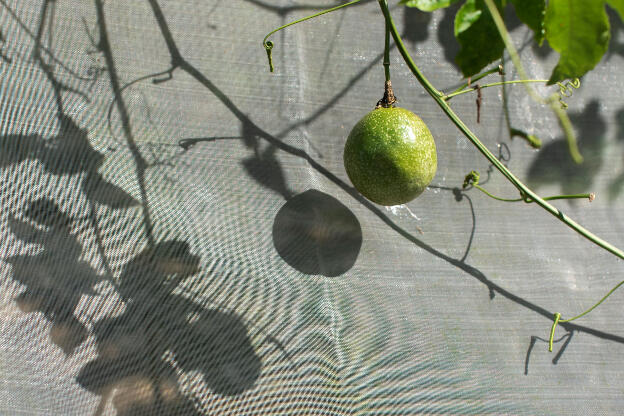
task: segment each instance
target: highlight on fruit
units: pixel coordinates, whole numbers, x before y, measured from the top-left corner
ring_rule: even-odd
[[[437,156],[435,144],[432,134],[422,119],[410,111],[400,107],[378,107],[367,114],[354,126],[347,139],[344,150],[344,164],[348,177],[356,189],[365,197],[375,203],[388,206],[404,204],[419,196],[434,178],[437,167]]]

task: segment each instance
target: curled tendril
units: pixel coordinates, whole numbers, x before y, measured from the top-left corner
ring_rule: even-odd
[[[465,189],[470,186],[473,186],[478,185],[480,177],[480,176],[479,172],[473,170],[467,175],[466,176],[463,183],[462,188]]]
[[[568,98],[573,95],[574,89],[578,89],[581,85],[579,77],[572,80],[564,83],[560,82],[556,83],[559,87],[559,101],[561,108],[565,109],[569,107],[564,100],[564,98]]]
[[[274,72],[274,68],[272,58],[272,49],[274,45],[272,41],[267,41],[265,42],[264,43],[264,47],[266,51],[268,58],[270,70],[270,72]]]
[[[525,191],[519,190],[520,194],[520,198],[504,198],[494,195],[478,184],[479,182],[480,176],[478,172],[473,170],[467,175],[465,177],[462,187],[464,189],[471,187],[477,189],[495,200],[506,202],[518,202],[522,201],[526,203],[532,203],[536,201],[528,195]],[[586,194],[557,195],[553,196],[543,197],[544,200],[573,199],[589,199],[590,202],[595,199],[595,193]]]
[[[263,45],[267,53],[269,61],[270,70],[272,73],[274,69],[272,63],[271,50],[273,47],[273,43],[267,40],[270,36],[279,31],[288,27],[305,21],[340,9],[346,7],[353,5],[361,1],[362,0],[352,0],[350,2],[333,7],[329,9],[324,10],[289,23],[279,27],[268,33],[265,37],[263,41]]]

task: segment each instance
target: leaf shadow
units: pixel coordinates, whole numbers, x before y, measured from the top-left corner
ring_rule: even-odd
[[[404,7],[403,16],[403,25],[404,27],[402,37],[403,39],[412,43],[417,43],[426,41],[429,37],[429,27],[432,17],[432,13],[424,12],[414,7]]]
[[[573,162],[569,154],[566,138],[560,138],[543,146],[539,151],[529,167],[527,181],[531,187],[536,189],[549,184],[558,184],[563,194],[571,194],[583,192],[590,192],[597,174],[603,162],[603,154],[607,124],[600,112],[600,102],[592,99],[580,113],[570,114],[570,118],[578,133],[578,147],[584,159],[583,164],[577,164]]]
[[[28,160],[38,162],[44,172],[54,176],[80,175],[75,191],[84,191],[91,211],[83,217],[73,217],[62,211],[53,199],[46,197],[30,202],[16,215],[9,215],[8,226],[13,236],[23,242],[40,246],[39,253],[15,255],[4,259],[10,266],[13,279],[25,286],[25,291],[16,297],[17,305],[26,313],[40,312],[52,323],[51,340],[68,355],[73,355],[90,336],[94,337],[98,356],[80,370],[76,379],[81,386],[102,396],[96,414],[103,412],[110,397],[119,415],[152,414],[198,414],[193,397],[180,379],[186,374],[200,375],[204,394],[237,395],[252,387],[261,372],[262,363],[251,342],[245,322],[235,313],[200,306],[187,297],[173,293],[181,281],[198,273],[199,257],[191,253],[189,244],[179,240],[154,242],[146,195],[142,193],[140,202],[115,185],[104,179],[98,172],[106,157],[91,146],[87,131],[65,113],[62,92],[69,90],[56,78],[52,67],[41,59],[42,49],[58,64],[51,51],[40,44],[46,21],[51,29],[54,18],[54,1],[46,0],[42,4],[38,34],[31,34],[35,41],[35,64],[41,67],[53,89],[57,107],[58,134],[47,138],[37,134],[0,136],[0,168],[17,170],[17,165]],[[95,209],[98,204],[109,210],[126,209],[141,203],[148,242],[144,250],[125,264],[119,278],[114,278],[107,260]],[[119,316],[108,316],[96,322],[76,316],[79,303],[87,297],[89,302],[102,296],[96,286],[104,282],[113,287],[124,303]],[[99,22],[104,41],[97,45],[107,58],[106,67],[120,113],[127,115],[106,34],[106,27],[102,18]],[[107,274],[101,276],[84,260],[83,233],[93,231]],[[147,164],[137,163],[137,178],[142,181]],[[126,117],[123,123],[127,137],[132,126]],[[21,26],[25,26],[11,9],[10,14]],[[102,12],[103,2],[96,0],[97,12]],[[135,145],[130,134],[128,147]],[[133,154],[139,162],[143,161],[140,154]]]
[[[440,44],[444,50],[444,56],[447,62],[453,65],[453,68],[460,69],[455,61],[455,58],[460,49],[460,46],[454,35],[454,26],[455,16],[462,4],[457,3],[448,7],[443,10],[443,16],[438,25],[437,37]]]
[[[624,188],[624,168],[618,175],[618,176],[611,180],[608,186],[608,197],[610,201],[614,201],[621,193]],[[615,114],[616,136],[616,140],[622,144],[624,144],[624,108],[622,108]]]
[[[59,122],[59,130],[56,135],[49,137],[44,137],[37,134],[21,135],[21,134],[0,136],[0,168],[18,164],[26,160],[39,161],[42,165],[44,171],[53,175],[82,175],[81,188],[87,198],[99,204],[113,209],[128,208],[140,204],[137,200],[117,185],[105,179],[98,171],[104,162],[105,156],[93,148],[89,141],[87,130],[82,128],[70,117],[61,114]]]
[[[95,323],[92,328],[97,344],[98,357],[86,364],[77,375],[77,381],[84,388],[101,396],[103,403],[110,395],[118,415],[133,415],[143,411],[147,414],[199,414],[189,393],[185,391],[180,381],[180,373],[199,372],[207,390],[222,395],[237,395],[252,387],[260,374],[262,363],[252,344],[245,324],[237,314],[201,307],[188,298],[173,292],[181,282],[199,271],[200,258],[191,253],[188,243],[178,240],[159,241],[153,248],[147,247],[124,266],[115,288],[126,304],[126,308],[121,315],[104,319]]]
[[[13,235],[24,242],[39,245],[42,250],[36,255],[16,255],[3,259],[12,266],[11,278],[25,286],[25,290],[15,298],[18,307],[25,313],[41,312],[52,324],[50,335],[52,342],[61,348],[66,355],[71,355],[88,337],[87,327],[73,315],[83,295],[97,295],[93,287],[104,279],[85,261],[81,259],[82,247],[72,230],[72,220],[67,214],[63,213],[53,201],[45,198],[31,202],[24,213],[25,220],[10,216],[8,226]]]
[[[280,163],[276,157],[277,147],[271,144],[267,144],[263,150],[253,154],[247,158],[243,159],[241,163],[248,175],[254,179],[258,184],[288,199],[292,196],[292,191],[288,188],[286,179]]]

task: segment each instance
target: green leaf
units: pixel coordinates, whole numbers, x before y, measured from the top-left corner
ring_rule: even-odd
[[[606,0],[609,6],[617,11],[622,21],[623,20],[624,22],[624,0]]]
[[[560,58],[550,77],[548,84],[552,84],[565,79],[577,78],[594,68],[607,50],[610,36],[608,17],[605,10],[604,1],[594,0],[549,0],[545,18],[546,38],[553,49],[560,53]]]
[[[430,12],[440,8],[448,7],[460,0],[401,0],[400,3],[404,4],[408,7],[414,7],[426,12]]]
[[[493,61],[501,58],[504,48],[504,44],[492,18],[483,0],[467,0],[465,4],[459,9],[455,17],[455,36],[459,42],[461,48],[456,57],[456,62],[459,66],[464,76],[468,77],[476,74],[487,65]],[[495,0],[498,9],[501,10],[501,0]]]
[[[536,42],[541,45],[543,41],[545,32],[544,25],[544,20],[546,8],[546,0],[510,0],[514,7],[517,15],[520,20],[533,30]],[[624,0],[615,0],[618,1],[624,1]]]

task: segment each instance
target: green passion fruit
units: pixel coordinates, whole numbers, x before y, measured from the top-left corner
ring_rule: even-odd
[[[344,165],[349,178],[357,190],[364,196],[377,204],[389,206],[407,203],[422,193],[435,175],[437,167],[437,154],[433,136],[421,118],[408,110],[396,107],[381,107],[373,110],[362,118],[352,129],[345,144],[344,155]]]

